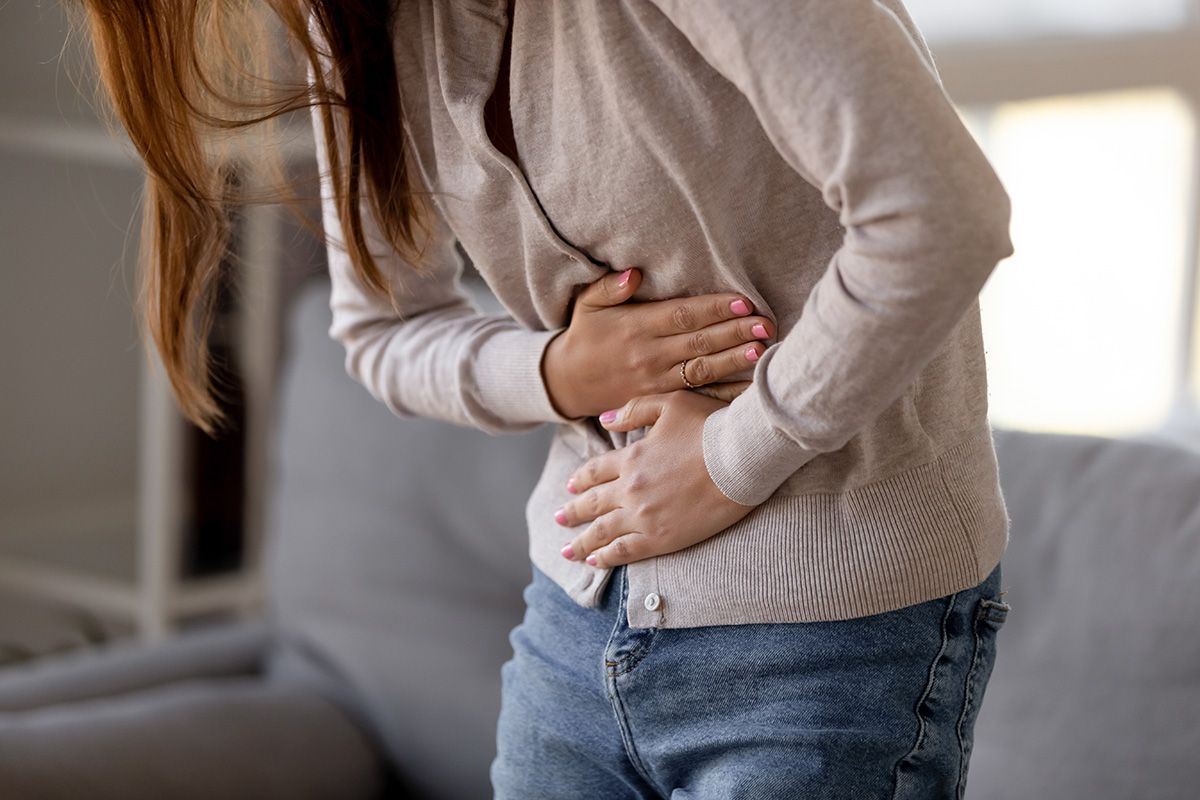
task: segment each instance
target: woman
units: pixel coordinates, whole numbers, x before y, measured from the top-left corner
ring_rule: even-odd
[[[1008,195],[946,97],[926,44],[899,0],[777,0],[735,5],[712,0],[416,0],[271,2],[309,66],[308,86],[275,103],[248,104],[205,73],[197,54],[229,67],[234,50],[205,48],[202,35],[224,17],[117,0],[87,0],[107,89],[153,175],[147,317],[184,409],[200,422],[213,418],[200,347],[181,322],[198,303],[221,236],[220,166],[200,145],[203,133],[312,104],[332,281],[333,335],[345,346],[347,370],[398,416],[426,415],[498,434],[557,424],[545,468],[527,506],[533,574],[525,620],[511,633],[492,779],[498,797],[959,797],[964,792],[975,721],[994,662],[996,634],[1010,608],[1000,600],[1000,561],[1009,533],[989,426],[978,293],[998,262],[1011,254]],[[458,243],[512,315],[479,315],[458,288]]]

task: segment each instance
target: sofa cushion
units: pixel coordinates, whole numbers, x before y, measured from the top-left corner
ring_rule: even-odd
[[[257,676],[205,676],[192,680],[177,680],[113,696],[101,696],[0,716],[0,795],[9,800],[159,800],[259,800],[272,797],[293,800],[348,800],[395,796],[383,765],[364,731],[323,698],[301,688],[263,681]]]
[[[512,654],[507,634],[523,617],[522,588],[531,580],[524,506],[543,468],[553,429],[549,424],[525,434],[494,435],[425,418],[399,419],[346,374],[342,346],[330,338],[329,279],[320,277],[298,294],[291,316],[272,469],[276,477],[268,517],[269,603],[282,640],[270,668],[279,679],[310,680],[341,697],[376,732],[404,778],[431,797],[459,798],[491,796],[487,770],[493,755],[500,692],[499,667]],[[483,284],[464,281],[478,307],[487,312],[499,308]]]
[[[1001,430],[995,436],[1003,490],[1012,522],[1009,546],[1002,563],[1003,585],[1011,610],[998,639],[997,662],[978,720],[968,785],[972,798],[1055,797],[1067,798],[1194,797],[1200,777],[1200,638],[1194,635],[1200,614],[1200,454],[1165,442]]]

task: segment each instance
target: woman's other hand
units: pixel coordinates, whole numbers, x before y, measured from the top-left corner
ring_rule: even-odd
[[[729,402],[748,387],[750,380],[713,384],[727,376],[752,366],[776,332],[772,320],[753,314],[752,302],[738,293],[718,293],[656,301],[626,303],[640,285],[641,271],[632,267],[624,272],[607,274],[585,288],[575,299],[569,326],[549,343],[541,365],[547,389],[554,406],[566,417],[596,416],[639,396],[676,390],[684,387],[679,365],[687,358],[687,380],[701,387],[692,391]]]
[[[644,437],[622,448],[603,453],[582,464],[569,478],[567,490],[580,495],[557,512],[557,523],[569,527],[592,522],[561,551],[564,558],[583,560],[596,567],[610,567],[680,550],[714,536],[755,509],[727,498],[710,478],[704,462],[701,437],[706,417],[726,403],[685,390],[634,398],[618,410],[612,421],[601,415],[605,429],[626,431],[648,425],[653,426]]]

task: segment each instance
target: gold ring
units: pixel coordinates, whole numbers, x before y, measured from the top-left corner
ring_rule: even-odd
[[[686,375],[686,365],[690,359],[684,359],[680,364],[680,372],[685,386],[690,389],[700,388],[699,385],[693,384],[689,381]]]

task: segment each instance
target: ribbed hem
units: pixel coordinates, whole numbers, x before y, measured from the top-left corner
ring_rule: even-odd
[[[546,331],[532,331],[523,329],[503,331],[488,338],[481,346],[473,364],[475,384],[480,404],[498,418],[512,423],[541,422],[574,423],[584,418],[570,418],[562,415],[553,407],[541,370],[541,363],[546,349],[553,338],[565,329],[560,328]]]
[[[628,624],[632,627],[684,628],[710,625],[841,620],[882,613],[940,597],[980,584],[998,563],[1007,545],[1010,524],[1000,488],[991,428],[986,425],[944,451],[940,457],[885,479],[841,493],[774,495],[733,526],[691,548],[629,564]],[[582,606],[595,606],[610,572],[561,558],[558,550],[580,530],[559,527],[551,518],[565,491],[558,486],[575,467],[560,436],[528,507],[531,559]],[[655,610],[647,610],[641,600],[652,591],[660,597]]]

